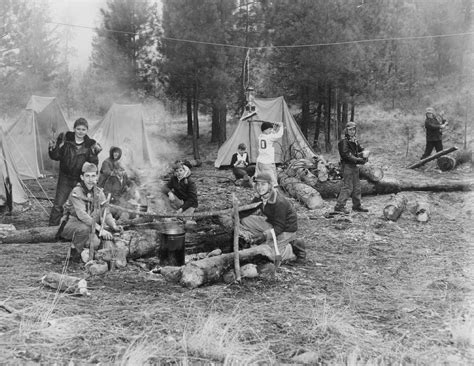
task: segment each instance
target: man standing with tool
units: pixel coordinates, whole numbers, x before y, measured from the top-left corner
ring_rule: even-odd
[[[241,213],[240,218],[240,235],[243,240],[252,245],[259,244],[265,244],[270,246],[274,251],[278,260],[281,255],[281,261],[287,261],[292,259],[296,256],[296,261],[303,262],[306,260],[306,251],[304,241],[297,238],[296,234],[297,228],[297,215],[292,205],[278,190],[274,189],[272,176],[267,173],[260,173],[254,177],[255,184],[254,187],[256,195],[252,202],[261,202],[261,205],[254,209]]]
[[[58,236],[71,241],[77,251],[77,255],[80,255],[84,248],[91,248],[91,252],[97,250],[101,243],[100,239],[107,240],[113,240],[113,235],[110,230],[117,232],[122,232],[123,228],[116,224],[115,220],[107,209],[108,202],[102,190],[97,186],[98,174],[98,170],[96,165],[91,163],[85,162],[82,168],[81,180],[73,189],[65,205],[65,214],[62,218]],[[90,231],[93,226],[94,231]]]

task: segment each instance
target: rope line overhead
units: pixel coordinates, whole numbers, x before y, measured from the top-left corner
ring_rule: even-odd
[[[325,46],[342,45],[375,42],[394,41],[413,40],[454,37],[474,35],[474,32],[463,32],[459,33],[453,33],[429,35],[395,37],[379,38],[372,38],[357,40],[352,40],[332,42],[304,44],[284,45],[280,45],[262,46],[254,47],[212,42],[201,41],[162,36],[158,36],[159,39],[179,42],[209,45],[214,46],[254,50],[270,49],[299,48],[321,47]],[[48,22],[46,23],[65,26],[96,30],[97,28],[93,27],[73,24],[54,22]],[[101,29],[101,30],[112,33],[117,33],[135,35],[140,35],[140,33],[134,32],[116,30],[106,29]]]

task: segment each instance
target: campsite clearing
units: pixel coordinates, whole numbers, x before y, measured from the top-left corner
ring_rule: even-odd
[[[137,262],[126,269],[88,279],[90,298],[59,294],[40,285],[40,278],[49,271],[62,272],[67,251],[67,243],[2,245],[0,273],[0,284],[4,290],[3,302],[15,313],[0,310],[2,354],[0,362],[83,363],[108,363],[139,364],[146,362],[222,362],[241,361],[294,362],[295,357],[311,351],[315,363],[360,365],[371,364],[473,364],[474,320],[472,306],[474,298],[473,192],[409,192],[407,208],[396,222],[385,221],[382,213],[389,196],[364,196],[364,205],[371,210],[368,214],[358,213],[336,219],[326,219],[323,214],[333,208],[334,199],[326,200],[324,208],[310,211],[294,201],[298,214],[300,231],[308,246],[309,262],[302,266],[282,266],[274,280],[246,280],[240,285],[214,285],[191,290],[165,282],[161,276],[148,273]],[[232,192],[243,202],[248,202],[253,194],[251,190],[233,185],[229,180],[233,174],[227,170],[216,171],[209,161],[193,171],[200,193],[200,212],[229,206]],[[18,229],[45,225],[48,218],[36,203],[25,212],[3,217],[3,223],[14,223]],[[430,166],[422,173],[434,180],[442,176],[472,179],[471,167],[441,174]],[[402,158],[380,154],[374,159],[380,167],[390,164],[392,172],[404,175]],[[431,205],[431,220],[425,223],[416,222],[414,202],[420,198]],[[47,178],[42,181],[50,197],[55,190],[55,178]],[[67,271],[69,275],[80,276],[84,273],[78,264],[69,264]],[[215,145],[202,143],[210,154]],[[190,148],[186,137],[181,145]]]

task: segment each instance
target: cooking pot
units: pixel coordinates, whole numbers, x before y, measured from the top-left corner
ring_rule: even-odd
[[[185,232],[184,227],[175,223],[171,223],[164,226],[160,231],[160,243],[158,255],[160,259],[160,265],[180,266],[185,264]]]

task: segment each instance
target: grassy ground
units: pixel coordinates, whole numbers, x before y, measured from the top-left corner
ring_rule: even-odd
[[[474,196],[472,192],[410,192],[408,208],[397,222],[384,221],[382,211],[388,196],[364,197],[364,205],[371,210],[368,214],[352,214],[348,220],[325,219],[323,214],[333,207],[335,200],[328,200],[324,209],[309,211],[296,202],[300,231],[308,246],[309,263],[302,266],[282,266],[273,280],[246,280],[240,285],[216,285],[190,290],[166,282],[158,275],[150,274],[136,266],[88,279],[91,297],[79,297],[57,293],[40,285],[40,278],[49,271],[62,272],[77,276],[84,276],[82,268],[75,264],[65,265],[67,246],[63,244],[37,244],[3,245],[0,254],[0,285],[3,289],[3,303],[17,311],[12,314],[0,309],[0,363],[85,364],[93,363],[130,365],[153,364],[255,364],[296,363],[294,357],[313,351],[313,364],[356,365],[431,365],[435,364],[466,365],[474,363],[473,264],[474,253],[473,232]],[[422,120],[413,116],[398,116],[367,107],[359,112],[361,142],[374,152],[372,161],[391,176],[472,179],[473,175],[470,166],[452,172],[440,173],[431,163],[417,173],[402,168],[418,158],[423,148],[422,131],[416,130],[407,157],[405,140],[396,121],[420,126]],[[210,163],[193,171],[198,183],[202,211],[228,206],[233,191],[244,201],[250,200],[251,192],[218,177],[231,177],[230,171],[216,171]],[[149,126],[160,163],[147,182],[150,189],[158,184],[156,177],[170,160],[191,154],[190,140],[177,132],[184,131],[184,123],[168,121],[159,126]],[[46,213],[34,202],[28,211],[3,217],[3,223],[11,222],[22,228],[47,224]],[[415,221],[413,212],[416,199],[426,199],[432,207],[432,219],[424,224]],[[205,123],[202,130],[201,144],[203,160],[215,159],[217,146],[209,143],[209,125]],[[55,179],[48,178],[42,182],[49,195],[54,192]],[[456,142],[447,137],[446,145]],[[329,154],[330,161],[335,159],[335,154]]]

